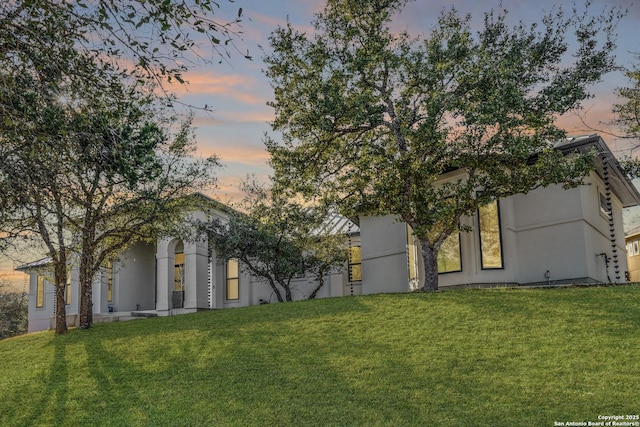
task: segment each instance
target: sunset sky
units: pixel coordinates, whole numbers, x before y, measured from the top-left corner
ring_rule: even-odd
[[[236,55],[227,62],[195,67],[185,77],[189,84],[178,91],[182,100],[190,104],[211,106],[214,110],[212,114],[198,113],[194,119],[200,155],[217,154],[225,166],[218,174],[220,183],[216,196],[223,202],[235,199],[238,195],[237,184],[249,174],[254,174],[260,179],[266,179],[270,172],[267,162],[268,157],[263,145],[263,134],[270,132],[269,121],[273,119],[273,110],[265,104],[272,99],[272,90],[262,71],[264,65],[261,59],[269,49],[267,37],[276,26],[285,24],[287,17],[297,29],[311,31],[313,15],[324,7],[324,0],[236,0],[233,4],[222,0],[221,15],[233,16],[239,8],[243,8],[243,36],[237,43],[241,51],[248,50],[253,57],[252,62]],[[499,6],[500,0],[418,0],[409,3],[394,22],[394,29],[407,29],[413,35],[427,35],[443,9],[455,6],[461,14],[471,13],[474,25],[480,25],[483,12]],[[640,4],[627,0],[595,0],[591,10],[598,13],[606,5],[628,8],[629,12],[618,27],[618,41],[617,60],[620,65],[629,66],[634,60],[632,52],[640,52]],[[604,82],[593,88],[596,97],[585,103],[587,123],[594,127],[604,127],[601,123],[610,119],[611,106],[616,100],[612,90],[625,84],[622,73],[606,75]],[[512,22],[522,20],[526,23],[539,22],[542,15],[551,10],[556,2],[548,0],[502,0]],[[15,264],[32,260],[14,253],[13,260],[0,257],[0,278],[10,279],[19,291],[23,289],[25,274],[12,272]],[[602,135],[613,151],[619,157],[630,153],[633,142]],[[571,135],[595,133],[583,127],[576,116],[563,118],[562,123]]]

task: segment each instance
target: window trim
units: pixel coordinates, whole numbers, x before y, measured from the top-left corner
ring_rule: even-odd
[[[407,224],[406,228],[407,230],[407,255],[408,277],[409,282],[419,280],[418,250],[415,237],[411,226]]]
[[[45,285],[46,287],[45,278],[43,275],[37,275],[36,282],[36,292],[35,307],[38,309],[44,308],[45,304]]]
[[[112,261],[108,261],[107,266],[107,302],[112,304],[113,300],[113,263]]]
[[[612,214],[612,208],[613,207],[609,208],[607,198],[604,193],[602,193],[599,189],[598,192],[598,197],[599,211],[601,215],[601,216],[608,220],[609,220]]]
[[[240,266],[238,258],[228,258],[225,264],[225,300],[230,301],[238,301],[240,298]],[[237,276],[229,276],[229,266],[232,261],[236,263],[236,272]],[[235,294],[236,294],[235,298],[229,298],[229,292],[230,286],[235,280]]]
[[[480,210],[481,206],[478,206],[477,213],[478,227],[478,234],[480,253],[480,264],[481,270],[504,270],[504,257],[503,242],[501,220],[501,213],[500,204],[498,199],[491,202],[496,204],[497,219],[498,229],[498,236],[500,252],[500,267],[485,267],[484,255],[484,251],[482,245],[482,233],[480,217]],[[488,205],[489,203],[486,204],[482,206]]]
[[[65,288],[65,305],[69,306],[70,304],[71,306],[71,277],[69,274]]]
[[[361,245],[353,245],[349,247],[348,260],[348,270],[347,268],[348,275],[348,283],[357,283],[362,282],[362,258]],[[353,269],[354,266],[359,266],[360,276],[359,278],[354,278]],[[359,255],[357,260],[353,260],[352,250],[357,248]],[[351,262],[356,261],[358,262]]]

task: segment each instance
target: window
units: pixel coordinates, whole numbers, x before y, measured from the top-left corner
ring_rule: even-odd
[[[628,256],[633,256],[633,247],[631,242],[629,242],[626,246],[626,248],[628,252]]]
[[[174,291],[184,291],[185,287],[185,259],[181,243],[180,246],[176,248],[175,258],[174,265]]]
[[[44,298],[45,284],[45,280],[44,276],[38,275],[37,278],[36,300],[36,308],[40,308],[44,307]]]
[[[637,240],[633,242],[633,253],[634,255],[638,255],[640,252],[639,246],[639,242]]]
[[[460,233],[454,233],[448,236],[441,246],[438,255],[437,259],[438,273],[462,272],[460,246]]]
[[[607,217],[608,218],[610,214],[610,202],[608,202],[606,196],[601,193],[599,193],[599,205],[601,214]]]
[[[408,275],[409,281],[417,280],[417,249],[414,235],[412,230],[410,226],[407,226],[407,243],[408,265]]]
[[[482,269],[502,269],[503,267],[501,234],[500,227],[499,205],[497,200],[478,208],[479,231],[480,235],[481,263]]]
[[[65,303],[66,305],[70,305],[71,303],[71,276],[68,276],[66,285],[65,290]]]
[[[227,260],[226,271],[226,300],[239,300],[239,264],[238,259],[231,259]]]
[[[109,302],[113,302],[113,264],[110,260],[107,265],[107,301]]]
[[[354,282],[361,281],[362,279],[361,251],[361,246],[352,246],[349,248],[348,265],[348,278],[349,282]]]

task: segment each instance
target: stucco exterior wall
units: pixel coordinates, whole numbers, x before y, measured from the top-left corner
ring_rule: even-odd
[[[37,274],[30,274],[29,284],[28,305],[29,318],[28,321],[28,332],[34,332],[49,329],[50,325],[50,318],[54,315],[55,289],[53,284],[45,279],[44,302],[43,307],[39,308],[36,307],[37,279]]]
[[[113,305],[113,311],[155,310],[155,288],[156,282],[155,249],[154,245],[144,242],[138,242],[131,247],[114,263],[113,304],[107,304],[106,285],[107,271],[103,272],[101,284],[104,305]]]
[[[407,239],[406,224],[398,221],[393,216],[382,216],[378,217],[360,217],[360,228],[362,263],[362,294],[405,292],[409,292],[407,254]]]

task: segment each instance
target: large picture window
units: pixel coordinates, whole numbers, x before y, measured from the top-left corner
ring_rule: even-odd
[[[478,208],[479,227],[481,255],[481,263],[482,269],[503,269],[502,246],[500,224],[499,204],[497,200]]]
[[[448,236],[441,246],[437,256],[438,273],[444,273],[457,272],[462,271],[460,247],[460,233],[454,233]]]
[[[237,259],[232,258],[232,259],[227,260],[226,269],[226,300],[239,300],[239,263]]]
[[[40,308],[44,307],[44,298],[45,284],[45,280],[44,276],[40,275],[37,276],[36,298],[36,308]]]
[[[361,250],[361,246],[352,246],[349,248],[348,269],[349,282],[358,282],[362,280]]]

